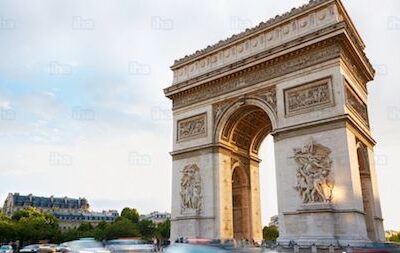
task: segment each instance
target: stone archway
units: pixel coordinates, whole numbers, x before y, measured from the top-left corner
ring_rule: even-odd
[[[372,241],[384,241],[384,235],[375,168],[372,158],[375,142],[371,135],[367,107],[367,83],[374,78],[374,70],[364,52],[364,45],[340,0],[317,0],[278,17],[175,62],[172,68],[174,75],[173,85],[163,91],[173,102],[173,118],[174,126],[172,186],[172,212],[171,237],[173,241],[179,237],[195,237],[225,239],[243,237],[257,241],[262,240],[259,183],[259,147],[264,138],[271,133],[274,139],[278,199],[279,241],[283,245],[293,241],[301,245],[357,245]]]
[[[250,226],[250,219],[251,221],[250,212],[250,187],[246,173],[242,167],[237,167],[233,169],[232,178],[232,214],[233,226],[233,238],[236,240],[251,239]]]

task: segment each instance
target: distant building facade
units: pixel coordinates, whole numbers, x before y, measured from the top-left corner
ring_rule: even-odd
[[[83,223],[89,223],[93,225],[93,226],[97,226],[100,222],[113,222],[119,215],[118,211],[110,210],[111,211],[93,212],[84,212],[80,213],[68,212],[54,212],[53,215],[59,220],[59,224],[60,228],[64,230],[79,227]]]
[[[18,193],[9,193],[4,203],[3,209],[3,213],[11,217],[15,212],[31,207],[35,208],[42,212],[47,212],[53,214],[59,221],[59,225],[61,229],[66,229],[79,227],[80,224],[85,223],[90,223],[95,226],[102,221],[107,222],[112,222],[119,216],[118,212],[114,210],[98,212],[94,212],[90,211],[90,206],[86,198],[81,198],[76,199],[72,198],[64,197],[61,198],[52,196],[48,197],[35,196],[31,194],[27,195],[21,195]]]
[[[151,220],[153,223],[158,224],[163,222],[171,218],[171,214],[166,212],[162,212],[154,211],[156,212],[151,212],[151,213],[146,215],[142,215],[140,216],[140,220]]]

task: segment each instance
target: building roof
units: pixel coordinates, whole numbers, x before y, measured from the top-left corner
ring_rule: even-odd
[[[30,206],[40,208],[58,208],[75,209],[79,209],[87,207],[88,201],[84,198],[75,199],[66,197],[62,198],[58,197],[52,197],[54,196],[49,197],[35,196],[31,194],[27,195],[21,195],[18,193],[14,193],[12,196],[14,206]]]
[[[57,212],[53,212],[53,214],[57,219],[62,220],[78,220],[99,221],[111,221],[118,217],[119,215],[117,211],[113,211],[93,212],[80,212],[76,213],[72,212],[68,212],[56,211]]]

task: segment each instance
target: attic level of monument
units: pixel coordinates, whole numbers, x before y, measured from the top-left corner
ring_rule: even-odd
[[[232,36],[213,45],[211,45],[204,49],[196,51],[195,53],[186,56],[180,59],[175,60],[174,64],[171,68],[173,69],[178,68],[183,65],[196,60],[207,55],[211,54],[217,50],[221,50],[234,44],[244,40],[252,37],[260,33],[279,27],[283,24],[287,23],[295,19],[299,16],[304,16],[307,12],[312,12],[320,8],[330,4],[337,0],[312,0],[308,3],[298,8],[293,8],[292,10],[281,15],[277,15],[273,18],[270,18],[267,22],[262,22],[255,27],[246,29],[245,31],[239,34],[232,35]],[[337,1],[338,6],[340,13],[343,17],[347,23],[350,28],[352,33],[355,40],[362,50],[366,47],[361,37],[355,28],[353,23],[350,18],[340,1]]]
[[[234,36],[227,40],[231,43],[220,43],[178,61],[180,63],[171,67],[174,73],[174,80],[172,85],[164,90],[165,94],[171,98],[176,94],[202,84],[217,80],[222,76],[229,78],[230,74],[242,69],[254,66],[264,61],[269,61],[286,54],[290,54],[310,45],[319,43],[330,38],[338,38],[343,41],[343,50],[347,52],[342,58],[347,65],[357,74],[360,83],[364,85],[373,78],[375,72],[364,52],[364,45],[347,14],[343,8],[341,2],[337,0],[324,1],[326,0],[309,3],[315,8],[301,7],[300,10],[306,10],[306,13],[295,15],[283,15],[278,18],[279,22],[265,27],[260,26],[245,32],[246,36],[242,35]]]
[[[246,64],[244,61],[238,63],[234,63],[237,67],[230,67],[231,71],[225,71],[221,77],[209,78],[202,81],[195,80],[187,81],[188,86],[170,93],[166,90],[166,95],[173,100],[173,107],[176,109],[214,97],[224,93],[230,92],[281,76],[311,67],[320,63],[332,60],[340,60],[350,69],[359,86],[367,93],[366,83],[372,78],[371,73],[363,71],[359,68],[359,63],[348,45],[343,35],[327,39],[319,42],[273,58],[263,57],[263,61],[244,68],[238,68]],[[269,53],[274,55],[274,52]]]

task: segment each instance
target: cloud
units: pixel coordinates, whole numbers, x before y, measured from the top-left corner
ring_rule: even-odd
[[[196,2],[183,0],[160,1],[152,0],[120,0],[58,1],[46,0],[33,4],[28,0],[15,1],[5,0],[0,2],[0,19],[10,21],[11,29],[0,29],[0,138],[0,175],[4,184],[0,184],[0,198],[4,198],[9,191],[31,192],[43,195],[82,196],[92,200],[94,208],[112,209],[132,204],[145,211],[170,209],[171,160],[168,153],[172,147],[170,101],[164,97],[162,89],[171,84],[172,76],[169,66],[177,59],[216,42],[242,30],[249,25],[255,25],[303,3],[307,0],[271,1],[250,0],[243,4],[241,0]],[[369,110],[374,136],[378,141],[377,153],[388,157],[389,164],[378,166],[378,177],[381,187],[385,223],[390,228],[396,228],[400,222],[399,218],[392,210],[399,210],[398,204],[388,200],[392,192],[400,189],[392,179],[400,176],[396,170],[399,163],[397,141],[399,137],[400,118],[398,61],[400,38],[400,32],[387,22],[397,21],[400,1],[390,0],[383,4],[370,2],[370,8],[365,8],[362,1],[343,1],[367,45],[367,54],[380,70],[375,81],[369,85]],[[262,182],[269,182],[263,187],[263,223],[268,223],[269,217],[276,212],[276,198],[269,171],[273,165],[269,161],[262,164]],[[268,151],[263,158],[268,161],[272,154]],[[271,150],[271,143],[265,146],[265,150]]]

